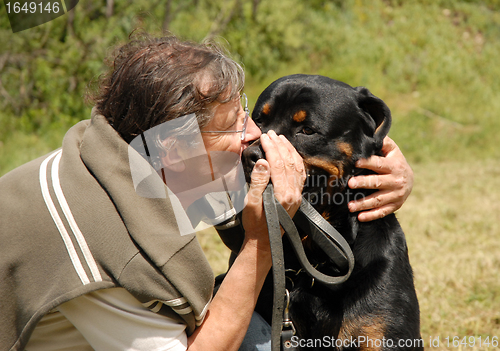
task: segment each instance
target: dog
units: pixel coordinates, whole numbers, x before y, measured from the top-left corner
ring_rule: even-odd
[[[386,104],[364,87],[354,88],[342,82],[324,76],[296,74],[280,78],[268,86],[259,97],[252,113],[252,119],[264,133],[271,130],[286,137],[303,158],[308,177],[305,183],[303,194],[320,214],[339,231],[349,244],[355,257],[355,266],[349,279],[334,290],[316,282],[302,270],[285,237],[284,248],[287,288],[290,294],[290,317],[296,329],[295,346],[309,350],[423,350],[423,343],[420,333],[419,307],[404,234],[394,214],[369,222],[362,223],[357,220],[357,214],[349,211],[347,205],[350,200],[369,195],[373,191],[348,189],[347,182],[351,176],[370,172],[355,168],[356,160],[380,154],[384,137],[388,134],[391,124],[391,113]],[[301,232],[302,241],[309,260],[319,270],[328,275],[340,275],[339,270],[315,243],[310,240],[307,233]],[[269,275],[260,294],[256,310],[271,324],[273,284]],[[243,152],[242,161],[248,181],[255,162],[265,156],[258,140]]]

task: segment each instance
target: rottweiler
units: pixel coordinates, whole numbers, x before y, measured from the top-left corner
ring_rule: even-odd
[[[419,308],[404,233],[394,214],[369,222],[358,222],[356,213],[348,211],[348,202],[370,194],[373,190],[352,190],[346,185],[351,176],[370,172],[355,167],[356,160],[380,154],[384,137],[388,134],[391,124],[391,112],[385,103],[363,87],[354,88],[344,83],[324,76],[296,74],[280,78],[265,89],[258,99],[251,117],[264,133],[271,130],[286,137],[304,159],[307,175],[303,195],[327,221],[339,231],[349,244],[355,257],[355,265],[351,277],[333,290],[315,281],[303,271],[285,237],[284,242],[287,288],[290,293],[290,317],[296,329],[295,346],[309,350],[423,350],[420,329]],[[300,232],[309,261],[325,274],[334,275],[342,273],[317,245],[308,238],[308,233]],[[271,324],[273,285],[269,276],[260,295],[256,310]],[[245,174],[249,177],[256,160],[266,157],[258,141],[246,149],[242,155]]]

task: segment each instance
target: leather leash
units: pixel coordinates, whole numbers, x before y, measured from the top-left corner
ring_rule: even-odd
[[[269,234],[273,266],[272,266],[274,286],[273,299],[273,308],[271,330],[271,347],[272,351],[288,350],[293,351],[291,339],[295,333],[295,329],[288,315],[289,294],[285,287],[285,269],[283,248],[280,225],[282,226],[302,267],[313,279],[333,289],[338,285],[346,281],[351,274],[354,267],[354,257],[349,245],[340,233],[319,214],[304,197],[302,203],[293,220],[279,202],[275,199],[272,185],[269,183],[263,194],[263,202]],[[313,267],[307,258],[296,225],[309,234],[313,240],[342,271],[348,270],[343,276],[329,276],[319,271]]]
[[[280,342],[282,329],[283,313],[283,298],[286,292],[285,283],[284,254],[279,219],[272,185],[268,184],[263,194],[263,204],[268,228],[272,260],[272,268],[274,288],[273,295],[273,309],[271,329],[271,351],[280,351]]]

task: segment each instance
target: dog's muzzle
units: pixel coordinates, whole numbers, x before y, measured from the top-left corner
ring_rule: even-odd
[[[251,174],[256,162],[260,159],[265,159],[265,154],[260,142],[260,140],[257,140],[248,147],[243,151],[242,156],[242,162],[246,180],[250,184]]]

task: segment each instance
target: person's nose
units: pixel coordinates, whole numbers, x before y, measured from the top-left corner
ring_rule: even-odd
[[[261,130],[260,129],[251,118],[249,118],[247,124],[245,137],[243,141],[245,143],[249,143],[253,141],[259,139],[262,134]]]

